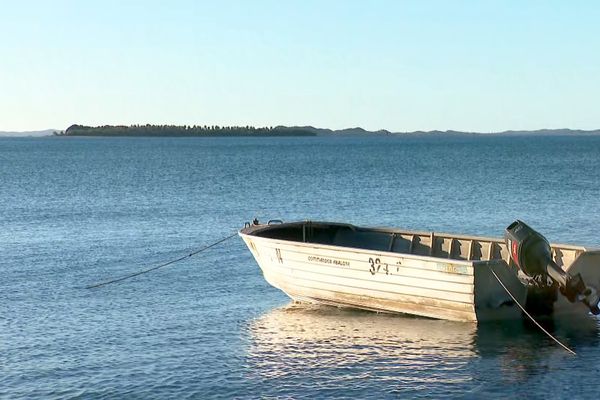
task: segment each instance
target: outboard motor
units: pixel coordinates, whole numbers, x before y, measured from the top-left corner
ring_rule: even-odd
[[[518,219],[506,228],[505,237],[511,258],[520,270],[528,276],[547,285],[548,277],[558,286],[561,293],[571,302],[582,301],[594,315],[600,314],[599,302],[600,298],[596,289],[585,284],[580,274],[572,275],[560,268],[553,260],[549,243],[543,236]]]

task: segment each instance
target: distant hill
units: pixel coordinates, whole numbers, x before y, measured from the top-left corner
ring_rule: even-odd
[[[0,137],[37,137],[50,136],[54,135],[54,132],[62,132],[61,130],[51,129],[45,129],[47,130],[33,131],[12,132],[8,131],[0,131]]]
[[[499,132],[470,132],[450,130],[442,131],[438,130],[426,131],[392,132],[384,129],[375,131],[368,131],[360,127],[337,130],[333,130],[324,128],[317,128],[310,126],[295,126],[293,127],[277,127],[284,129],[300,129],[309,131],[318,136],[370,136],[377,135],[384,136],[407,135],[445,135],[460,136],[483,135],[506,136],[510,135],[519,136],[587,136],[600,135],[600,129],[596,130],[551,129],[529,130],[511,130]]]
[[[519,135],[526,136],[524,135],[547,136],[591,136],[600,135],[600,129],[594,130],[582,130],[560,129],[539,129],[541,130],[525,131],[514,131],[510,130],[498,133],[496,135]]]
[[[377,135],[392,135],[395,134],[387,130],[368,131],[360,127],[340,129],[341,130],[333,130],[325,128],[318,128],[311,126],[297,126],[289,127],[279,126],[276,128],[285,129],[299,129],[307,131],[313,133],[317,136],[355,136],[370,135],[368,136]]]

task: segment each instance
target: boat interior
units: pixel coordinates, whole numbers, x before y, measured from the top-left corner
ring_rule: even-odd
[[[252,230],[252,235],[262,237],[299,242],[355,248],[378,251],[408,254],[469,261],[480,261],[503,260],[510,264],[510,259],[506,244],[502,239],[447,234],[432,232],[418,232],[381,228],[363,228],[349,224],[307,221],[290,223],[260,225],[261,229]],[[559,245],[551,245],[555,262],[560,266],[571,264],[585,249],[577,246]]]

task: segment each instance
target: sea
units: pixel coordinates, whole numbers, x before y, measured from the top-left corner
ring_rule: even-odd
[[[235,233],[248,221],[269,219],[338,221],[356,224],[499,237],[513,220],[522,219],[552,241],[600,247],[600,137],[470,136],[434,136],[388,137],[176,138],[86,138],[68,137],[0,138],[0,399],[253,399],[540,398],[596,398],[600,392],[600,329],[594,316],[583,326],[556,327],[551,333],[578,354],[570,355],[538,329],[524,322],[473,324],[292,303],[285,294],[266,283],[256,263],[238,235],[183,261],[126,280],[89,290],[85,287],[175,260]]]

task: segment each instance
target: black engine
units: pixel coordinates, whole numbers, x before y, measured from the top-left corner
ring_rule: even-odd
[[[585,284],[580,274],[571,275],[559,267],[553,260],[549,243],[543,236],[518,219],[506,228],[505,238],[512,259],[519,269],[528,276],[536,280],[539,284],[549,286],[558,285],[560,292],[571,302],[582,301],[594,315],[600,314],[600,309],[598,305],[600,299],[596,289]],[[547,282],[549,277],[552,282]]]

